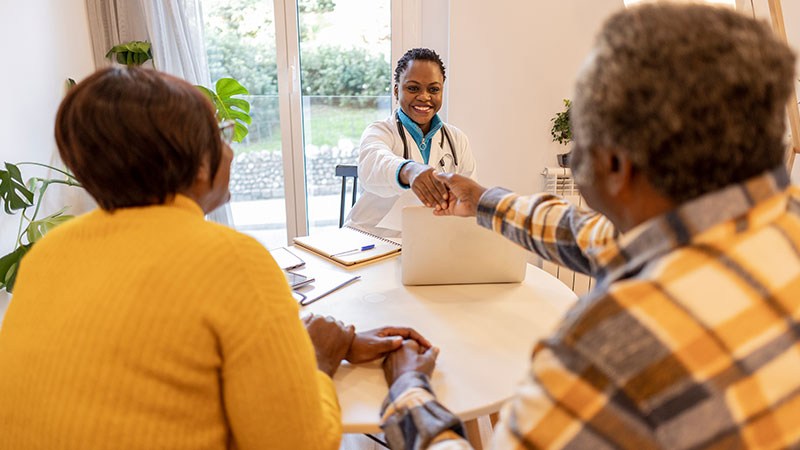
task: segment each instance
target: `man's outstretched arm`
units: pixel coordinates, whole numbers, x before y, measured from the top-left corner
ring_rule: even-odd
[[[520,196],[502,188],[486,189],[470,179],[456,174],[443,174],[436,176],[447,185],[453,196],[446,210],[433,212],[438,215],[477,216],[478,224],[502,234],[512,241],[546,259],[583,273],[591,274],[598,249],[614,245],[617,232],[612,223],[605,217],[595,212],[584,210],[576,207],[562,197],[544,193],[527,196]]]

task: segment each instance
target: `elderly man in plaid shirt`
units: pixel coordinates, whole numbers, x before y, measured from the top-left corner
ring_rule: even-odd
[[[553,261],[597,278],[596,288],[579,300],[554,334],[536,345],[529,373],[502,411],[491,446],[498,449],[567,448],[800,448],[800,188],[790,187],[785,165],[785,106],[793,85],[794,56],[787,46],[774,37],[769,27],[728,9],[696,5],[649,4],[619,12],[606,21],[578,78],[572,111],[574,141],[572,172],[588,205],[598,212],[582,211],[549,193],[522,197],[501,188],[486,189],[459,175],[441,175],[455,197],[444,213],[478,217],[476,222]],[[390,393],[384,405],[381,424],[392,448],[466,449],[460,422],[435,397],[428,382],[437,353],[409,342],[383,362]]]

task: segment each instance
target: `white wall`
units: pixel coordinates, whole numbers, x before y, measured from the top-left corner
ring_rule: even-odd
[[[55,156],[55,143],[53,135],[55,113],[64,93],[64,84],[67,77],[79,80],[91,73],[94,69],[84,0],[26,0],[22,1],[4,1],[0,7],[0,41],[4,42],[3,68],[0,72],[0,84],[4,89],[4,107],[0,109],[0,161],[18,162],[31,161],[60,165]],[[66,204],[79,205],[71,211],[77,214],[91,207],[80,191],[54,189],[46,195],[47,201],[40,214],[51,212]],[[0,210],[0,255],[4,255],[13,248],[20,216],[10,217]],[[48,171],[27,167],[23,168],[23,177],[48,175]],[[4,291],[0,295],[0,323],[8,300]]]
[[[392,0],[392,49],[391,62],[393,71],[397,61],[411,48],[424,47],[432,49],[440,55],[446,68],[449,67],[449,16],[450,0]],[[438,113],[443,120],[448,121],[448,111],[446,100]],[[449,84],[445,83],[443,95],[445,99],[449,96],[448,92]],[[396,98],[392,97],[393,108],[397,108]]]
[[[562,99],[571,97],[575,76],[603,20],[614,11],[623,6],[623,0],[568,0],[544,2],[522,2],[511,0],[498,0],[491,3],[474,1],[452,0],[450,4],[450,17],[448,121],[467,132],[478,163],[479,180],[485,185],[501,185],[516,191],[529,193],[541,190],[541,169],[556,165],[555,154],[566,152],[566,147],[553,143],[550,133],[551,117],[562,108]],[[784,0],[782,4],[789,42],[796,51],[800,51],[800,0]],[[767,0],[754,0],[756,16],[769,19]],[[793,181],[800,184],[800,154],[793,170]]]
[[[782,0],[782,6],[787,37],[789,44],[794,50],[798,58],[796,65],[796,78],[800,78],[800,1],[794,0]],[[754,0],[753,5],[755,8],[756,17],[769,21],[770,17],[767,0]],[[796,184],[800,184],[800,155],[796,155],[794,167],[792,173],[792,181]],[[796,92],[800,86],[800,82],[795,83]],[[744,9],[747,10],[747,3],[746,5]]]
[[[571,98],[575,77],[603,20],[612,12],[623,6],[622,0],[583,0],[522,2],[513,0],[499,0],[488,2],[455,0],[450,2],[450,35],[449,122],[465,131],[469,137],[478,165],[479,182],[488,185],[500,185],[521,192],[541,191],[542,179],[540,173],[544,167],[556,166],[556,154],[566,152],[566,147],[552,142],[550,118],[563,108],[562,98]]]

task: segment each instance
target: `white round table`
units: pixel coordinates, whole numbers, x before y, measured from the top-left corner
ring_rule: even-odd
[[[306,267],[298,272],[316,276],[314,269],[319,268],[361,275],[360,279],[303,308],[303,311],[332,316],[363,331],[387,325],[406,326],[414,328],[441,350],[431,382],[439,401],[466,422],[498,411],[502,403],[510,398],[517,383],[526,376],[534,343],[550,333],[576,299],[576,295],[559,280],[534,266],[528,265],[526,277],[523,283],[432,286],[405,286],[400,282],[402,255],[348,270],[294,246],[292,251],[306,261]],[[342,409],[343,429],[345,433],[378,433],[380,405],[389,391],[379,362],[358,365],[343,364],[333,378]]]

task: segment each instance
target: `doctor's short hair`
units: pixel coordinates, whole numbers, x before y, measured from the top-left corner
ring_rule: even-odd
[[[202,165],[208,162],[212,181],[220,163],[223,147],[213,105],[198,89],[185,81],[154,70],[122,67],[101,69],[70,89],[60,106],[56,117],[55,138],[62,160],[102,209],[107,210],[163,203],[192,185]]]
[[[414,48],[409,50],[398,60],[394,75],[394,80],[395,84],[399,84],[400,75],[406,70],[410,62],[415,60],[430,61],[438,64],[443,77],[443,81],[446,80],[446,71],[443,62],[438,54],[433,50],[426,48]]]
[[[616,13],[605,22],[578,78],[571,112],[572,130],[576,145],[584,149],[596,147],[617,149],[626,153],[657,190],[674,201],[681,203],[733,183],[738,183],[783,164],[785,154],[785,107],[792,89],[795,57],[787,45],[777,39],[768,25],[724,7],[665,3],[642,4]]]

